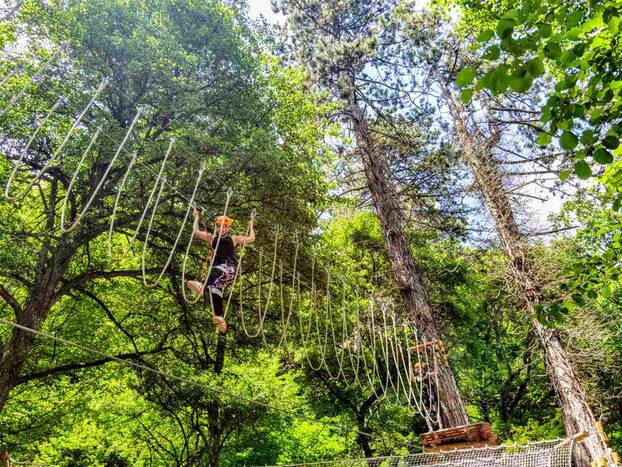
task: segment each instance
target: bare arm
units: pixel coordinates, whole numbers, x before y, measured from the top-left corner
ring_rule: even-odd
[[[255,240],[254,222],[251,220],[248,225],[249,225],[249,235],[247,236],[233,236],[234,245],[249,244],[254,242]]]
[[[211,247],[214,238],[212,234],[206,231],[201,231],[199,228],[199,220],[200,216],[199,211],[195,209],[194,213],[193,232],[196,237],[209,243]]]

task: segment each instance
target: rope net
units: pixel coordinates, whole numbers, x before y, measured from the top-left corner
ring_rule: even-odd
[[[555,467],[570,466],[573,443],[572,439],[561,440],[560,439],[520,445],[516,444],[490,447],[413,454],[402,456],[393,456],[318,462],[295,464],[281,464],[280,467],[292,466],[319,467],[404,467],[425,466],[430,467],[441,466],[504,467]]]

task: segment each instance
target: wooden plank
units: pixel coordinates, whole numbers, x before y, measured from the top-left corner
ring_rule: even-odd
[[[423,445],[429,447],[433,447],[459,443],[469,443],[486,442],[496,444],[498,437],[493,431],[489,423],[485,422],[475,424],[449,428],[425,433],[419,436]]]
[[[438,446],[428,447],[424,447],[423,451],[426,453],[438,452],[443,451],[451,451],[463,449],[480,448],[484,448],[490,446],[496,446],[496,443],[492,443],[484,441],[479,441],[477,442],[471,442],[455,443]]]

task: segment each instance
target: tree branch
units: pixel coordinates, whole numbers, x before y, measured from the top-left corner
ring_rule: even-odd
[[[103,365],[114,360],[115,359],[108,357],[88,362],[67,364],[23,376],[17,378],[16,385],[22,384],[34,380],[61,373],[71,372],[82,369],[90,368]],[[146,355],[156,354],[171,349],[167,347],[159,346],[154,349],[146,351],[122,354],[117,355],[115,358],[124,360],[128,359],[132,359]]]
[[[14,310],[17,316],[18,315],[22,312],[22,309],[18,302],[9,291],[9,290],[4,287],[5,286],[0,285],[0,297],[6,301]]]

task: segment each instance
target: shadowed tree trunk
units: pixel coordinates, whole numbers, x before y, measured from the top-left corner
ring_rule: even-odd
[[[447,84],[443,84],[443,94],[449,106],[456,132],[460,139],[464,158],[472,170],[477,184],[495,224],[499,238],[508,257],[511,280],[521,295],[543,358],[545,369],[554,389],[562,413],[566,434],[571,435],[584,431],[596,433],[597,428],[594,414],[589,406],[580,380],[560,337],[558,330],[546,327],[536,317],[536,305],[543,302],[542,282],[529,256],[529,245],[527,239],[519,230],[508,195],[504,188],[501,175],[492,152],[499,140],[499,131],[493,127],[491,136],[485,135],[473,125],[468,124],[462,106]],[[601,443],[593,437],[577,445],[574,452],[576,466],[587,467],[606,456],[606,451]]]
[[[21,325],[32,329],[39,330],[56,298],[56,291],[76,249],[73,243],[63,243],[52,250],[51,239],[48,235],[43,242],[39,255],[37,268],[30,298],[25,307],[21,308],[16,300],[10,301],[14,309],[16,322]],[[27,359],[28,353],[34,340],[34,334],[14,327],[8,341],[4,344],[0,358],[0,413],[4,407],[11,390],[17,383],[23,366]],[[57,193],[58,181],[52,181],[50,190],[46,224],[47,231],[51,232],[54,227],[56,217],[55,208],[57,200]]]
[[[398,196],[388,168],[387,159],[381,148],[375,147],[370,136],[367,122],[360,107],[353,97],[348,109],[356,137],[356,149],[362,160],[368,187],[372,197],[373,204],[380,221],[394,276],[404,303],[408,318],[423,341],[427,342],[443,340],[429,304],[421,273],[416,266],[404,229],[405,222],[398,201]],[[437,364],[438,378],[438,395],[440,403],[440,427],[445,428],[468,424],[468,419],[463,401],[450,367],[442,360]]]

